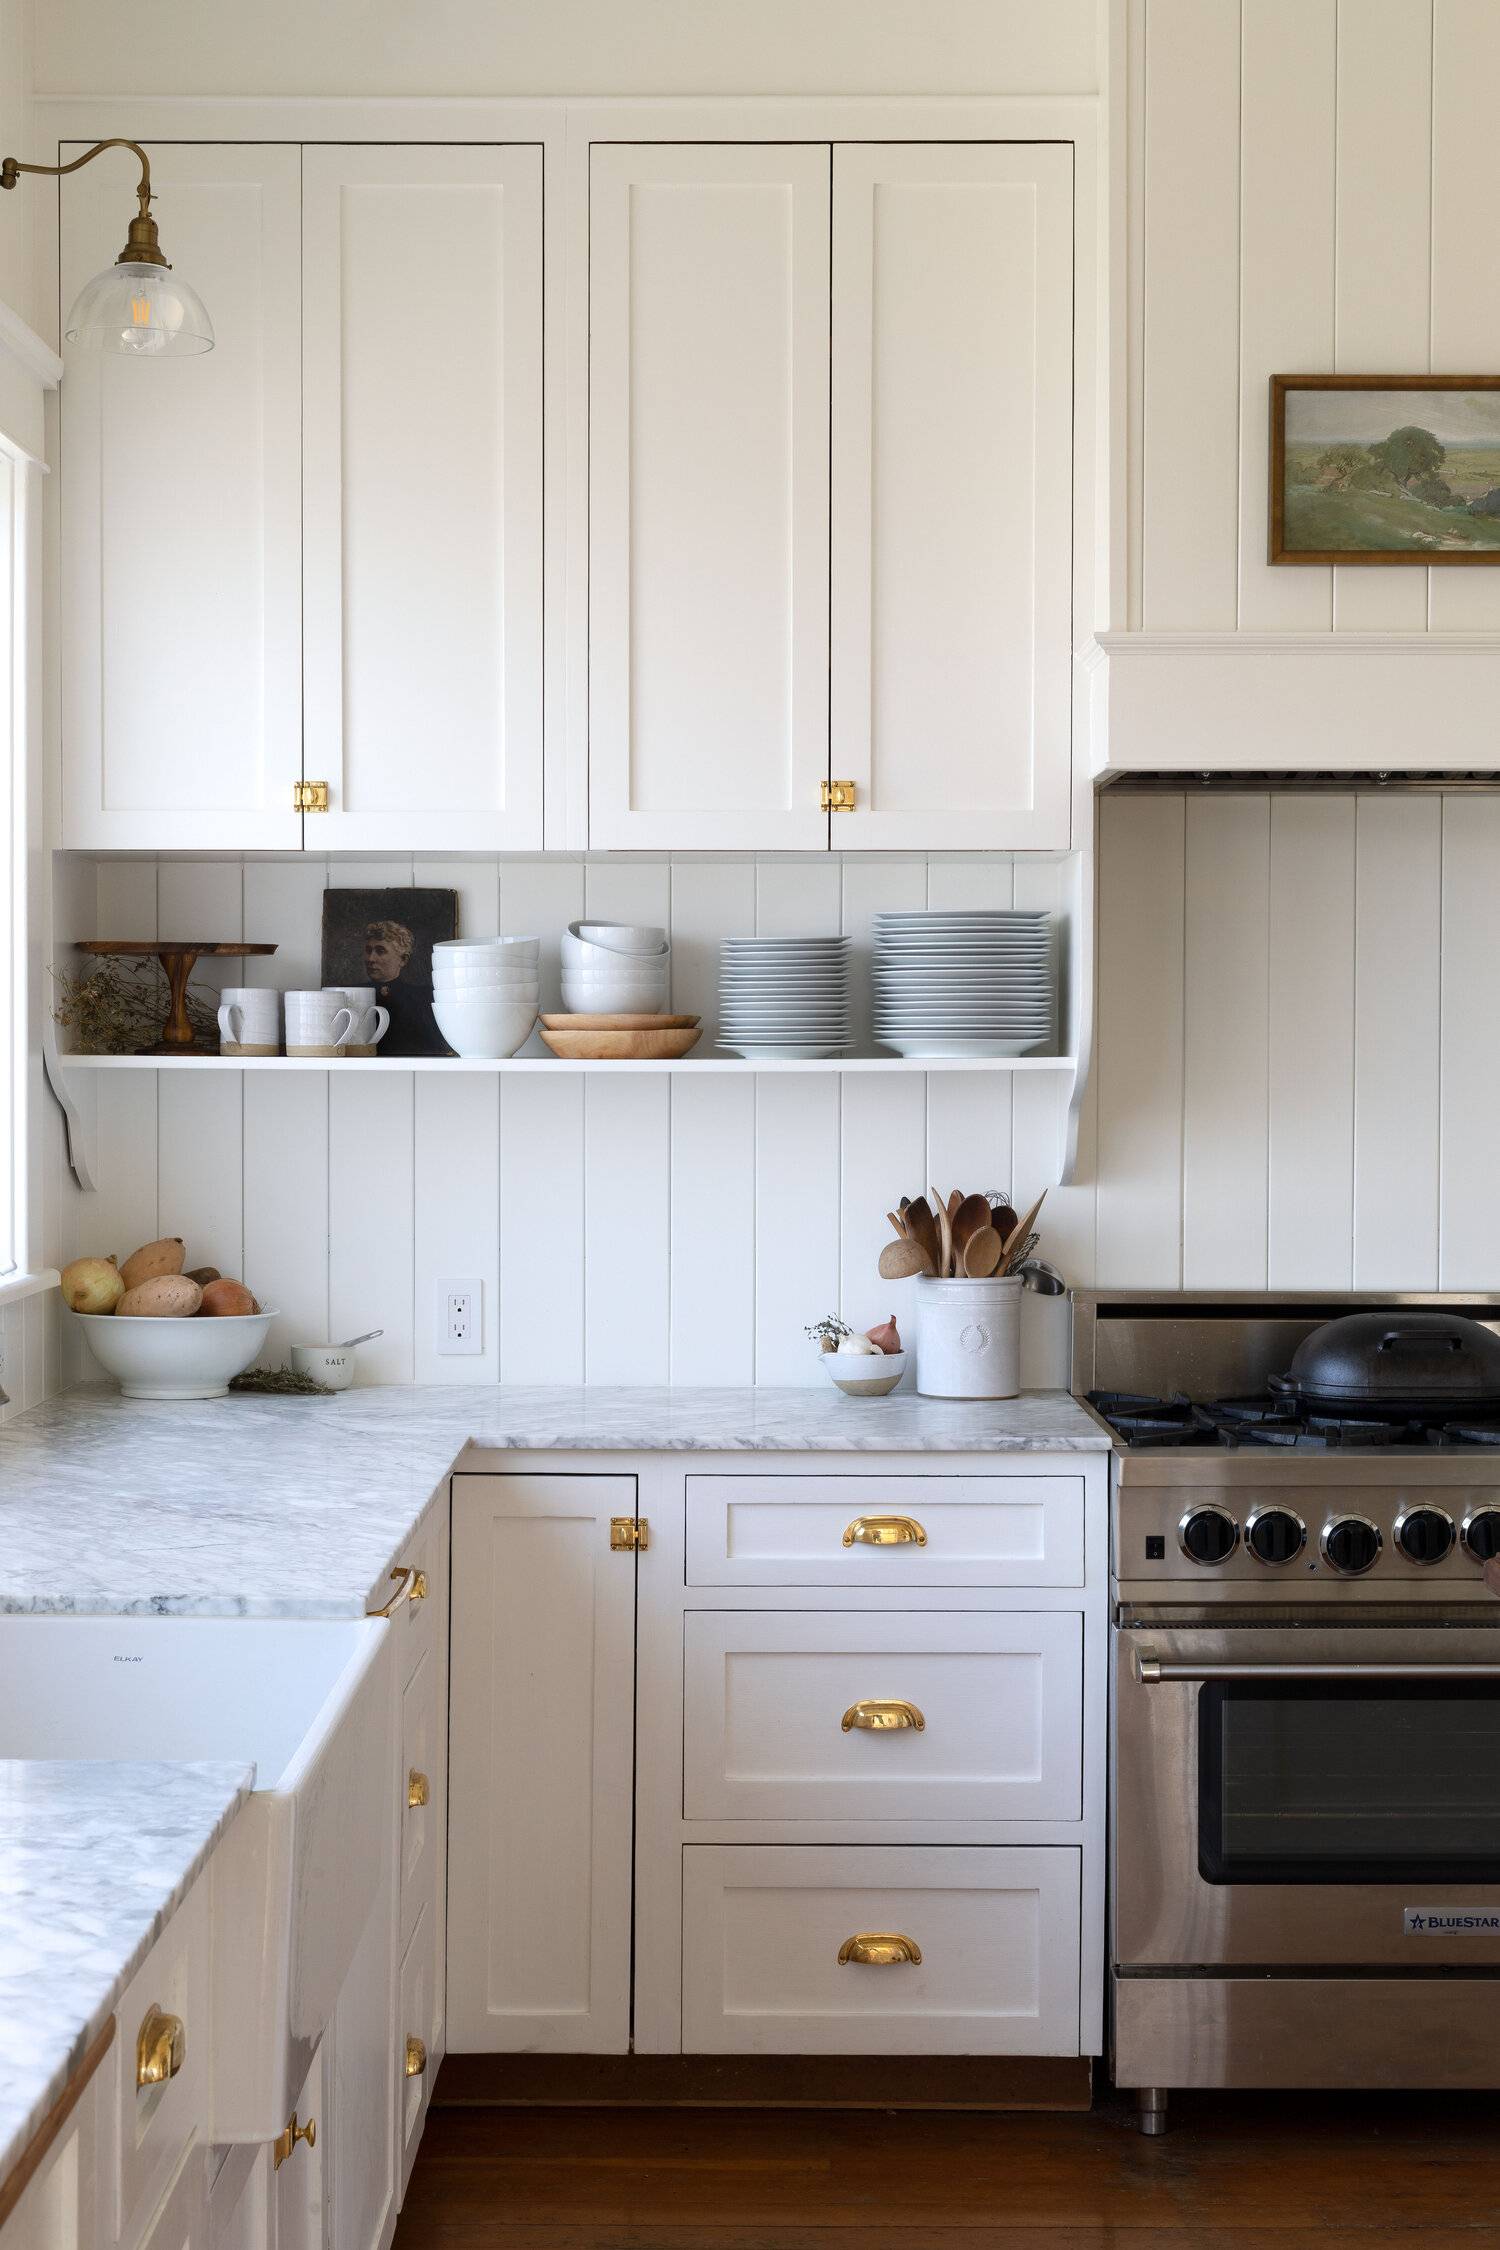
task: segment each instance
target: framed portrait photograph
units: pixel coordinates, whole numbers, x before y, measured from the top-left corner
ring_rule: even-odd
[[[1500,563],[1500,376],[1275,375],[1270,380],[1269,560],[1272,564],[1468,566]]]
[[[433,1011],[432,952],[435,943],[458,936],[457,892],[445,889],[407,887],[384,889],[325,889],[323,904],[322,945],[322,983],[326,986],[373,987],[378,1004],[389,1011],[390,1023],[379,1052],[386,1057],[447,1056],[451,1051],[438,1029]]]

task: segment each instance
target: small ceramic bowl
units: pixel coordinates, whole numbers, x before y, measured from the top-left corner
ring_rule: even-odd
[[[908,1356],[905,1351],[873,1357],[862,1354],[842,1354],[835,1352],[821,1354],[822,1363],[836,1387],[846,1396],[858,1398],[882,1397],[895,1390],[905,1372]]]
[[[343,1390],[353,1383],[357,1347],[318,1344],[292,1347],[290,1354],[292,1370],[295,1374],[314,1380],[332,1390]]]

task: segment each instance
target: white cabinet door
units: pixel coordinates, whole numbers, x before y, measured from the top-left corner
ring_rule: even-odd
[[[831,776],[856,783],[855,811],[833,816],[836,846],[924,850],[1067,846],[1070,828],[1070,691],[1072,331],[1072,151],[1069,145],[859,145],[834,150]]]
[[[93,356],[70,346],[61,397],[62,841],[67,847],[297,849],[303,824],[292,803],[301,762],[299,153],[295,147],[161,144],[151,154],[164,250],[203,297],[217,333],[213,352],[179,361]],[[116,151],[68,182],[61,200],[61,297],[65,308],[85,281],[117,257],[133,179],[128,155]]]
[[[454,1477],[449,1800],[448,2051],[624,2052],[629,2040],[635,1570],[634,1555],[610,1548],[611,1517],[634,1515],[636,1486],[631,1476],[458,1474]]]
[[[589,840],[592,848],[826,848],[820,789],[828,770],[828,290],[831,154],[826,146],[611,146],[592,149],[590,244],[589,662]]]
[[[306,776],[330,783],[330,815],[313,818],[307,840],[322,850],[531,850],[542,846],[542,154],[539,146],[308,147],[303,153]]]

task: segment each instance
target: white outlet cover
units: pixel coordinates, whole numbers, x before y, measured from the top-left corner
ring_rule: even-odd
[[[445,1277],[437,1280],[435,1311],[435,1347],[438,1356],[481,1356],[483,1349],[483,1281],[476,1277]]]

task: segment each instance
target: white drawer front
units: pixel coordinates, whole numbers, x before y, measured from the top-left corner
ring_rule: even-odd
[[[686,1480],[688,1583],[693,1586],[778,1585],[862,1587],[1075,1586],[1084,1581],[1084,1482],[1078,1475],[946,1475],[906,1476],[689,1475]]]
[[[1076,1612],[782,1613],[713,1611],[685,1616],[685,1817],[690,1820],[1078,1819],[1081,1811],[1082,1619]]]
[[[439,1733],[443,1717],[439,1702],[440,1651],[429,1646],[402,1694],[402,1760],[399,1785],[401,1818],[401,1929],[403,1940],[410,1934],[419,1913],[435,1894],[437,1849],[442,1808]]]
[[[117,2077],[119,2237],[126,2250],[141,2237],[182,2157],[205,2120],[211,2048],[208,1997],[208,1922],[206,1885],[199,1881],[189,1892],[120,2000],[117,2008],[119,2060]],[[181,2025],[181,2064],[174,2074],[144,2087],[138,2083],[141,2033],[153,2009],[159,2018],[175,2018]]]
[[[684,2050],[705,2053],[910,2054],[1075,2054],[1078,2050],[1080,1854],[1072,1849],[701,1847],[684,1849]],[[920,1952],[921,1959],[876,1963],[839,1959],[849,1940],[901,1936]]]

